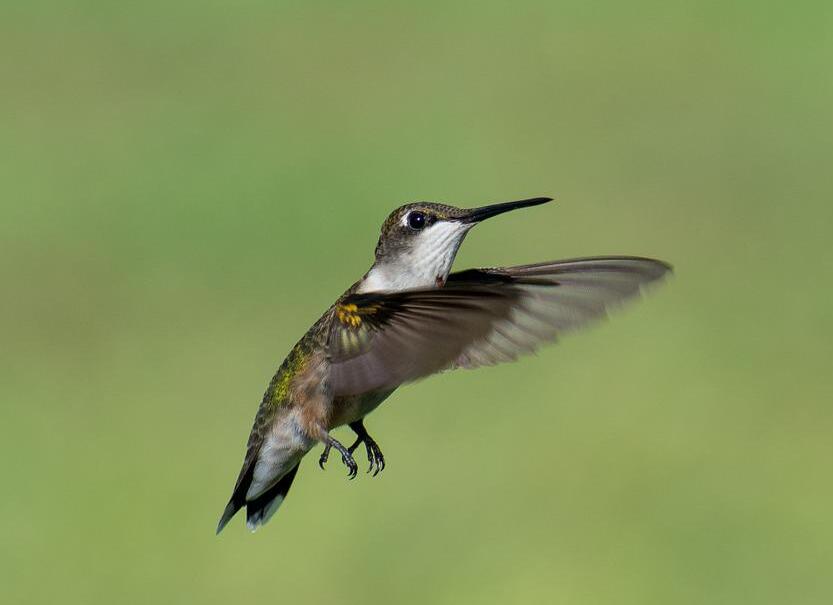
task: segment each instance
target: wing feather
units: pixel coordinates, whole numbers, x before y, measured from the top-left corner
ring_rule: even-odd
[[[332,388],[336,395],[353,395],[396,386],[447,369],[457,367],[470,368],[512,361],[521,355],[533,352],[542,344],[605,315],[612,308],[637,295],[642,287],[665,276],[671,268],[661,261],[635,257],[598,257],[503,268],[474,269],[452,274],[443,288],[351,295],[338,305],[329,342]]]

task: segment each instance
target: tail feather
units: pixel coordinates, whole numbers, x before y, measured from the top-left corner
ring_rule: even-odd
[[[265,524],[276,512],[284,500],[292,484],[298,469],[299,464],[295,466],[271,488],[253,500],[246,503],[247,513],[247,526],[250,531],[254,531],[261,525]]]
[[[246,507],[247,519],[247,526],[251,531],[255,531],[257,527],[266,523],[278,509],[287,495],[297,472],[299,464],[297,464],[288,472],[273,486],[253,500],[246,501],[245,496],[250,481],[241,481],[228,503],[219,521],[216,533],[219,534],[227,524],[241,508]]]

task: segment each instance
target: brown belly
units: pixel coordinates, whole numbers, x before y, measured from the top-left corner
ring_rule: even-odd
[[[365,394],[357,396],[343,397],[336,398],[333,403],[333,412],[331,418],[329,429],[331,429],[351,423],[362,418],[371,412],[383,402],[394,390],[383,391]]]

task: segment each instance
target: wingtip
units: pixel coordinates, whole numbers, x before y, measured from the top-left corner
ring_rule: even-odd
[[[664,277],[670,275],[674,273],[674,268],[672,264],[668,262],[658,259],[649,259],[662,270],[657,276],[659,278]]]
[[[656,258],[634,257],[637,260],[645,264],[648,269],[649,282],[652,282],[665,279],[674,274],[674,267],[668,262]]]

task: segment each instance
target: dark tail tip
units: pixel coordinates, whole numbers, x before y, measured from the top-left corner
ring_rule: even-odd
[[[299,464],[297,464],[288,472],[273,486],[257,497],[251,500],[246,500],[244,491],[240,488],[236,489],[234,494],[226,506],[217,526],[216,534],[219,534],[240,509],[246,506],[247,520],[247,527],[254,532],[259,526],[265,524],[279,508],[290,488],[297,472]]]
[[[219,521],[216,531],[217,536],[220,533],[241,507],[241,505],[237,504],[233,499],[228,502]]]
[[[246,502],[247,528],[253,532],[260,526],[268,522],[282,504],[291,486],[298,469],[298,464],[287,473],[272,487],[259,496]]]

